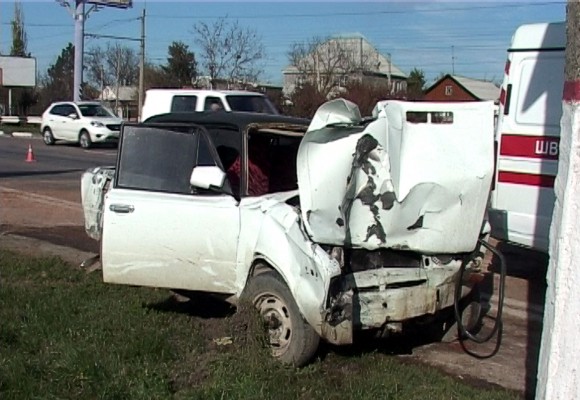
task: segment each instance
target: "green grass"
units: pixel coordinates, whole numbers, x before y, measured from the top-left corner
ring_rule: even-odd
[[[518,398],[512,392],[475,388],[430,368],[376,352],[348,356],[329,352],[324,358],[301,370],[283,366],[272,360],[263,346],[263,337],[254,313],[243,312],[234,315],[217,317],[206,309],[214,307],[210,301],[191,305],[173,301],[168,291],[102,284],[99,272],[87,274],[57,259],[35,259],[0,250],[0,399],[270,399],[495,399]],[[231,335],[234,344],[217,346],[213,339]]]

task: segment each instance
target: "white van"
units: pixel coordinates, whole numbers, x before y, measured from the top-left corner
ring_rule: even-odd
[[[144,104],[142,110],[141,122],[153,116],[173,112],[195,112],[225,110],[226,111],[240,111],[273,114],[278,114],[276,108],[264,94],[255,92],[226,90],[167,89],[151,89],[146,91]]]
[[[515,31],[508,54],[500,98],[499,118],[496,132],[497,158],[495,183],[491,201],[490,220],[493,236],[547,252],[549,241],[548,237],[555,199],[553,185],[557,173],[564,73],[564,57],[566,42],[565,23],[524,24]]]

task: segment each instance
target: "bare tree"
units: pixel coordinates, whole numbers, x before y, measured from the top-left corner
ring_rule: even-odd
[[[118,43],[110,44],[109,42],[105,53],[107,66],[109,73],[116,85],[132,85],[137,83],[138,77],[139,59],[135,51],[131,48],[123,46]]]
[[[91,48],[88,52],[86,52],[84,61],[88,80],[93,86],[100,89],[102,94],[104,87],[111,85],[113,81],[106,65],[106,52],[101,46],[96,46]]]
[[[112,44],[108,43],[106,47],[94,46],[86,53],[85,64],[88,80],[91,84],[102,91],[105,86],[110,86],[115,85],[115,87],[136,85],[138,78],[138,73],[139,59],[136,53],[132,48],[124,46],[116,42]]]
[[[221,18],[210,24],[199,22],[194,27],[195,42],[200,48],[199,54],[203,68],[210,79],[213,87],[218,79],[224,79],[230,82],[255,82],[262,72],[259,63],[265,56],[265,49],[256,30],[241,27],[237,21],[231,23],[225,18]]]
[[[329,96],[334,89],[346,86],[348,79],[369,71],[377,72],[380,65],[378,52],[361,38],[325,38],[315,37],[307,41],[294,43],[288,53],[289,62],[297,71],[297,85],[305,83],[312,84],[323,96]]]

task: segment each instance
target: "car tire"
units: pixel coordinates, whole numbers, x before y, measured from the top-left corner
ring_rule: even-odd
[[[90,135],[87,130],[83,130],[80,132],[79,139],[79,143],[80,147],[84,149],[88,149],[92,146],[92,142],[90,136]]]
[[[45,127],[42,134],[43,134],[43,140],[46,145],[53,145],[55,142],[55,140],[51,130],[49,127]]]
[[[251,303],[265,320],[273,356],[283,363],[301,367],[308,363],[314,356],[318,348],[320,337],[304,319],[288,287],[278,273],[271,271],[267,271],[251,278],[246,287],[242,296],[242,300]]]

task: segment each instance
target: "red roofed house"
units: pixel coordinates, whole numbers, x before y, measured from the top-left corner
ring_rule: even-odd
[[[493,82],[485,81],[447,74],[432,85],[426,91],[423,100],[428,101],[491,101],[498,102],[500,93],[500,88],[496,86]]]

